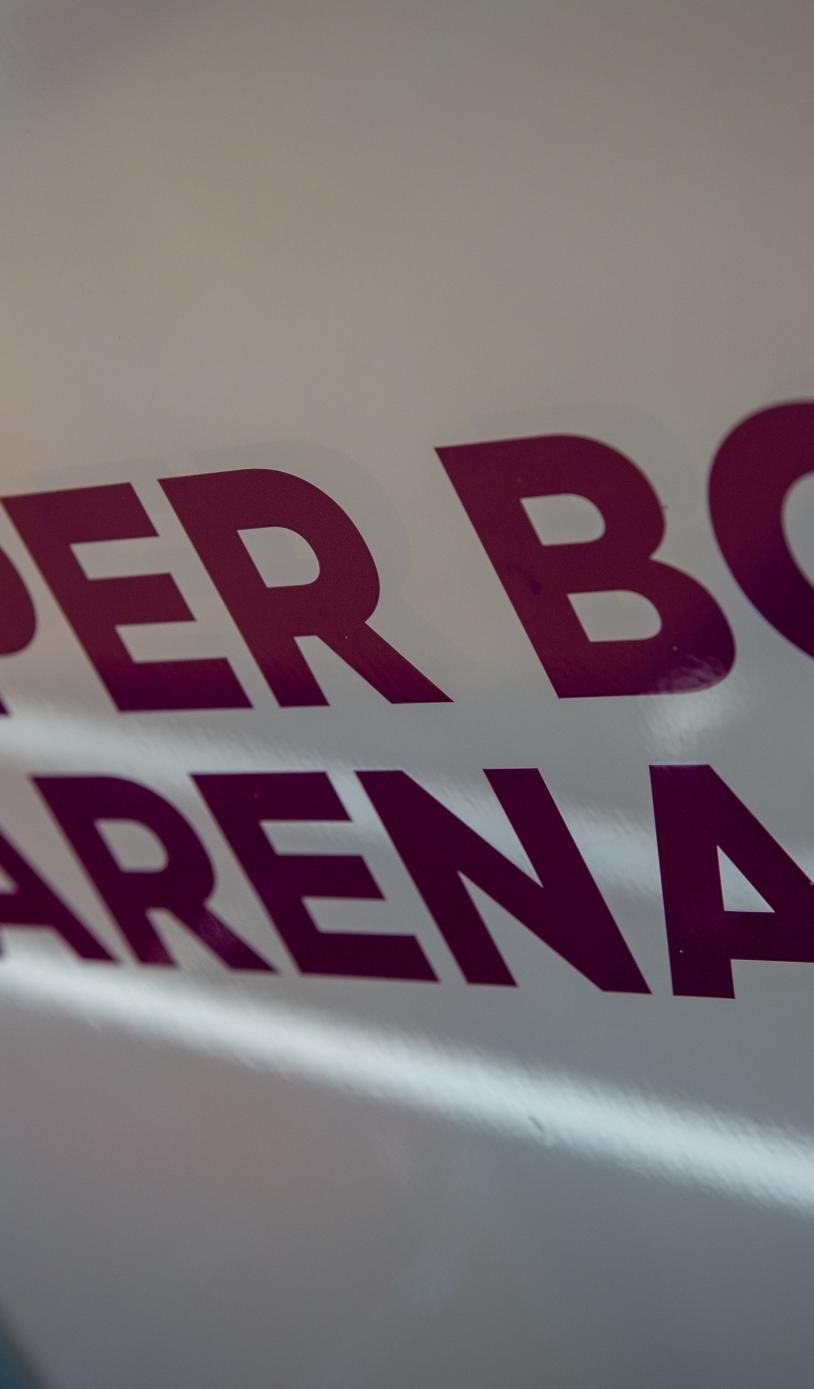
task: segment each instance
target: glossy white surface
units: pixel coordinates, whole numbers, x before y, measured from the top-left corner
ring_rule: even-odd
[[[173,922],[160,923],[184,974],[79,966],[56,944],[7,929],[0,967],[0,1306],[54,1389],[270,1389],[494,1389],[715,1385],[801,1389],[812,1377],[814,1239],[813,966],[736,964],[736,1001],[672,997],[647,770],[651,762],[710,762],[809,874],[813,871],[812,661],[759,618],[727,571],[708,522],[705,485],[714,449],[737,420],[773,401],[812,396],[812,10],[807,3],[359,3],[174,0],[7,0],[0,8],[2,493],[132,480],[161,534],[87,559],[95,574],[172,568],[199,625],[127,634],[134,655],[227,654],[256,707],[246,713],[118,715],[5,516],[0,537],[34,594],[41,628],[27,652],[1,660],[1,823],[102,938],[119,951],[121,939],[27,781],[31,773],[114,772],[148,782],[185,811],[219,867],[218,909],[282,969],[276,980],[230,977]],[[666,558],[702,580],[735,631],[739,659],[728,680],[703,694],[558,701],[435,457],[434,446],[552,431],[587,433],[631,455],[648,474],[667,510]],[[391,707],[315,641],[307,650],[332,707],[279,710],[154,480],[167,474],[252,465],[283,467],[326,488],[361,527],[383,575],[376,625],[455,699],[450,706]],[[653,995],[605,996],[481,895],[477,901],[518,981],[516,990],[467,988],[353,776],[352,768],[405,767],[521,864],[526,862],[481,773],[494,766],[540,766]],[[364,852],[387,901],[315,906],[320,925],[414,931],[440,976],[440,985],[313,980],[298,975],[187,780],[191,771],[328,768],[354,822],[274,832],[280,847]],[[805,480],[789,500],[788,536],[801,564],[814,574],[814,487]],[[308,578],[307,561],[291,547],[268,559]],[[750,889],[725,876],[730,907]]]

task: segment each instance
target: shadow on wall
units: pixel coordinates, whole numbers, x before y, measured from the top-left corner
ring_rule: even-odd
[[[6,1331],[0,1325],[0,1389],[44,1389],[43,1382],[39,1376],[35,1376],[27,1362],[22,1358],[18,1348],[11,1342]]]

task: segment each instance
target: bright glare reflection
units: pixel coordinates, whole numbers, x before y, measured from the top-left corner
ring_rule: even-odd
[[[31,1007],[248,1066],[369,1100],[399,1107],[654,1176],[701,1186],[735,1197],[814,1213],[814,1141],[811,1136],[755,1123],[732,1114],[667,1103],[639,1092],[527,1067],[518,1062],[272,1002],[264,1005],[188,979],[148,980],[99,968],[8,960],[0,968],[0,999],[4,1004]]]

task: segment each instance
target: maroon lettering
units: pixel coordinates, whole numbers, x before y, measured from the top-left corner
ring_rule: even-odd
[[[462,875],[498,902],[528,929],[602,990],[637,993],[650,991],[589,872],[540,774],[534,769],[486,771],[486,775],[543,885],[531,878],[402,771],[363,772],[358,775],[466,979],[473,984],[511,985],[515,982],[462,881]]]
[[[27,588],[13,563],[4,552],[0,550],[0,593],[2,597],[0,604],[0,654],[6,655],[19,652],[29,645],[36,631],[36,616],[33,604]],[[7,713],[5,706],[0,700],[0,716]]]
[[[0,928],[6,926],[44,928],[57,932],[71,949],[82,959],[116,963],[115,958],[42,879],[5,836],[0,835],[0,868],[15,884],[14,890],[0,892]],[[0,929],[0,954],[2,954],[2,929]]]
[[[695,579],[651,556],[665,537],[662,507],[648,480],[626,456],[603,444],[581,436],[549,436],[439,448],[438,454],[559,697],[636,695],[701,689],[719,682],[732,667],[736,650],[727,621],[712,597]],[[659,613],[660,631],[647,638],[606,641],[590,641],[569,600],[570,595],[623,590],[643,595]],[[523,507],[522,499],[569,494],[585,497],[599,509],[606,526],[598,540],[571,544],[542,544]]]
[[[75,633],[120,711],[228,708],[248,707],[250,702],[225,658],[133,662],[116,628],[124,625],[191,621],[193,616],[170,574],[164,573],[88,580],[72,550],[73,545],[86,542],[130,539],[157,535],[152,523],[130,484],[124,483],[5,498],[3,503]]]
[[[350,818],[326,774],[322,772],[199,775],[193,778],[302,973],[410,980],[435,980],[435,975],[416,938],[406,935],[381,935],[319,930],[305,904],[306,898],[382,900],[382,893],[365,862],[357,855],[278,854],[262,828],[265,822],[346,821]]]
[[[34,781],[63,832],[121,930],[137,959],[146,965],[174,965],[174,961],[149,919],[150,910],[167,910],[231,969],[275,972],[269,965],[206,905],[215,887],[214,871],[205,848],[184,817],[163,798],[143,785],[114,776],[38,777]],[[125,869],[118,863],[99,830],[100,821],[133,821],[153,832],[166,853],[166,863],[158,869]]]
[[[328,701],[296,643],[299,637],[317,636],[391,703],[444,702],[449,698],[369,625],[380,595],[379,577],[372,554],[358,529],[340,506],[316,486],[298,477],[276,470],[252,469],[162,479],[161,484],[279,703],[284,706],[326,705]],[[308,584],[267,587],[241,539],[240,530],[279,526],[296,532],[311,546],[319,563],[319,576]]]
[[[786,541],[783,525],[783,504],[793,484],[814,470],[814,402],[775,405],[746,419],[727,436],[716,454],[710,476],[709,499],[712,522],[722,553],[735,579],[754,606],[781,634],[810,656],[814,656],[814,588],[796,564]]]
[[[814,962],[814,889],[808,878],[710,766],[652,766],[651,779],[673,988],[676,995],[734,998],[732,960]],[[725,910],[718,857],[719,847],[772,907],[772,912]]]

